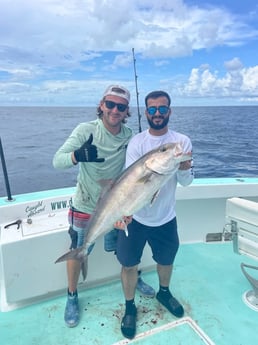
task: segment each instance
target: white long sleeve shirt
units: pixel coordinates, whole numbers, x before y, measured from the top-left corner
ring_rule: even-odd
[[[175,206],[176,202],[175,197],[177,182],[184,186],[189,185],[193,180],[194,176],[192,168],[187,170],[178,170],[171,178],[161,189],[157,197],[152,205],[147,205],[133,215],[134,219],[143,224],[149,226],[160,226],[172,220],[176,215]],[[134,136],[130,141],[127,149],[126,158],[126,168],[134,162],[149,151],[167,143],[181,143],[184,152],[187,153],[192,151],[192,145],[190,140],[187,136],[169,129],[167,133],[161,136],[154,136],[149,133],[148,129]]]

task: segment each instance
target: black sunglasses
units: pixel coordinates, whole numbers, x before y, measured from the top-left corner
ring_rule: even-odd
[[[163,105],[156,107],[157,106],[152,106],[147,108],[147,111],[149,115],[154,116],[156,114],[157,110],[158,110],[161,115],[165,115],[169,110],[169,107],[165,105]]]
[[[120,103],[116,103],[112,101],[106,100],[104,102],[106,107],[109,109],[113,109],[113,108],[117,107],[117,109],[119,112],[123,112],[127,109],[128,105]]]

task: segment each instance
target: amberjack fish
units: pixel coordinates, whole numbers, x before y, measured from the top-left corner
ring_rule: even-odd
[[[127,216],[132,215],[143,207],[148,204],[153,205],[161,187],[175,174],[178,169],[180,162],[191,160],[191,154],[184,154],[180,143],[168,143],[150,151],[144,155],[123,171],[121,175],[104,187],[98,200],[94,213],[91,215],[84,240],[83,246],[72,250],[63,255],[56,260],[56,263],[72,259],[82,262],[82,273],[85,280],[86,274],[85,269],[87,266],[87,257],[89,248],[99,236],[112,230],[116,221],[123,220],[123,216]]]

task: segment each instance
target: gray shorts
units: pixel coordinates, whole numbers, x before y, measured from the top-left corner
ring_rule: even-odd
[[[84,238],[87,232],[87,228],[89,220],[91,215],[86,213],[81,212],[72,207],[69,209],[68,216],[68,221],[70,226],[68,232],[71,238],[71,244],[70,249],[74,249],[83,246]],[[88,255],[90,253],[94,246],[94,244],[92,244],[88,251]]]

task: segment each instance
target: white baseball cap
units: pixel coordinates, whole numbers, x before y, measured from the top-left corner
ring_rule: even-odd
[[[106,90],[104,93],[103,97],[110,95],[114,95],[125,99],[129,104],[130,100],[130,93],[125,87],[118,85],[110,85]]]

